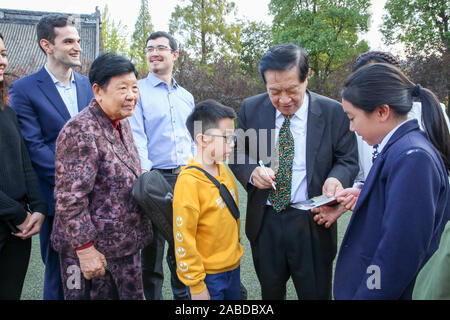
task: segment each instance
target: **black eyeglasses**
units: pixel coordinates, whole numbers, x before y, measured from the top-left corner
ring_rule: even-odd
[[[160,52],[173,51],[172,49],[166,46],[160,45],[156,47],[148,46],[150,47],[145,47],[144,50],[149,53],[155,52],[153,51]]]
[[[224,136],[224,135],[207,134],[204,135],[211,136],[220,137],[224,138],[227,144],[231,144],[232,143],[236,144],[237,140],[237,136],[235,135]]]

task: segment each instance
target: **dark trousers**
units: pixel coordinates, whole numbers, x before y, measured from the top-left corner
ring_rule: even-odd
[[[47,216],[45,219],[40,232],[40,240],[41,254],[42,260],[45,266],[44,277],[44,287],[43,300],[64,300],[64,295],[61,281],[59,255],[58,252],[54,251],[51,245],[50,236],[52,231],[54,216]]]
[[[240,267],[237,267],[236,269],[229,271],[216,274],[207,274],[204,280],[210,294],[211,300],[240,300],[240,291],[241,287],[240,276]]]
[[[23,286],[29,262],[31,250],[31,238],[23,240],[10,234],[5,240],[4,244],[0,250],[0,300],[20,300]]]
[[[271,206],[266,206],[262,224],[258,237],[251,245],[254,265],[261,287],[262,299],[284,300],[286,296],[286,283],[291,276],[299,299],[331,299],[332,263],[336,253],[336,229],[327,229],[322,226],[318,226],[313,220],[313,215],[308,211],[302,211],[290,207],[278,214]]]
[[[211,300],[241,300],[242,294],[242,285],[240,281],[240,266],[233,270],[215,274],[206,274],[204,281],[209,293]],[[191,296],[190,289],[188,287],[188,291],[190,298]]]
[[[144,295],[147,300],[162,300],[162,288],[164,277],[162,261],[163,263],[165,245],[166,241],[156,227],[153,224],[153,241],[148,246],[141,250],[142,270],[142,276],[144,292]],[[188,292],[186,287],[178,278],[176,271],[176,261],[174,248],[168,246],[166,259],[171,275],[171,286],[174,300],[188,300],[189,298]],[[177,176],[176,174],[162,172],[163,175],[174,188],[176,182]]]

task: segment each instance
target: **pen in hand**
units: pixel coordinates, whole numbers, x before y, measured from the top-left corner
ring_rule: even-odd
[[[270,178],[270,176],[263,162],[261,161],[263,160],[259,160],[258,164],[259,162],[259,164],[262,168],[267,176]],[[273,182],[271,183],[274,190],[276,190],[275,184]]]

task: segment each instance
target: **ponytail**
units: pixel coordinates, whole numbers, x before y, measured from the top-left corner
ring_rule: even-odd
[[[443,160],[447,170],[447,175],[450,171],[450,137],[449,130],[438,100],[434,94],[429,90],[415,84],[399,69],[390,64],[384,63],[374,63],[365,65],[351,74],[346,80],[342,94],[342,98],[368,113],[372,113],[377,107],[385,104],[390,106],[394,113],[401,116],[405,115],[411,110],[413,102],[413,98],[418,98],[422,104],[422,124],[427,138],[437,150]]]
[[[422,107],[421,106],[422,123],[426,136],[437,150],[442,158],[447,169],[447,175],[450,171],[450,140],[449,129],[446,122],[438,100],[434,93],[428,89],[424,88],[417,84],[411,89],[411,96],[417,98],[421,101]]]

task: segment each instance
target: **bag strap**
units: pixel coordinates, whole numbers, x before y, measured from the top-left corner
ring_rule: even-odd
[[[113,278],[112,273],[109,269],[108,267],[104,267],[105,271],[105,277],[108,273],[109,274],[111,278],[112,292],[112,299],[115,300],[119,300],[119,296],[117,287]],[[91,300],[90,295],[92,287],[92,279],[90,280],[84,279],[85,281],[84,300]]]
[[[190,169],[194,168],[204,173],[205,175],[219,190],[220,195],[223,200],[227,206],[231,214],[236,220],[240,218],[240,213],[235,201],[228,189],[224,184],[222,184],[204,169],[196,166],[189,166],[184,169]]]

